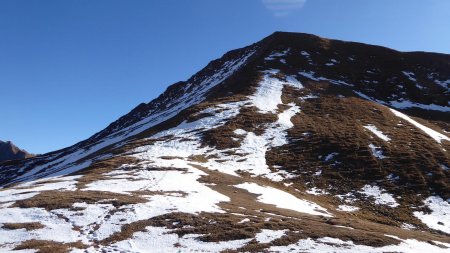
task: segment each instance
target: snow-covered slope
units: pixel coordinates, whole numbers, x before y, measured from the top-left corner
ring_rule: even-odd
[[[10,162],[0,166],[0,176],[3,187],[0,191],[0,251],[43,252],[237,252],[450,252],[450,185],[448,87],[445,80],[450,80],[450,56],[421,53],[402,53],[379,47],[324,39],[306,34],[276,33],[253,45],[229,52],[186,81],[175,84],[153,102],[140,105],[96,135],[69,148],[19,162]]]

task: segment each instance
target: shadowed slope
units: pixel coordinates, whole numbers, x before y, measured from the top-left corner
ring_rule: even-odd
[[[20,149],[11,142],[9,141],[6,142],[0,141],[0,163],[5,161],[12,160],[18,160],[33,157],[34,155],[27,152],[27,151]]]

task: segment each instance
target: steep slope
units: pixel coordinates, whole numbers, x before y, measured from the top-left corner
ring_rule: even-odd
[[[0,184],[18,181],[31,180],[46,176],[52,176],[65,174],[82,169],[92,163],[92,159],[98,159],[95,155],[99,151],[121,142],[149,128],[156,126],[173,117],[178,113],[191,106],[204,100],[207,93],[215,86],[222,82],[236,71],[253,53],[255,49],[251,46],[243,49],[229,52],[221,58],[212,62],[202,70],[185,82],[180,82],[171,86],[161,95],[156,99],[147,104],[141,104],[126,115],[111,124],[105,129],[86,140],[65,149],[43,155],[31,160],[24,164],[9,163],[2,168],[4,173],[0,174]]]
[[[32,157],[33,155],[24,150],[20,149],[11,142],[10,141],[4,142],[5,141],[0,141],[0,163],[5,161],[12,160],[22,159]]]
[[[7,162],[0,167],[0,178],[4,186],[0,193],[0,247],[5,250],[26,249],[72,251],[175,252],[195,251],[204,252],[234,251],[355,252],[448,252],[450,248],[450,160],[449,115],[450,55],[428,53],[403,53],[381,47],[326,39],[306,34],[276,33],[251,46],[229,52],[186,81],[172,85],[160,97],[149,103],[140,105],[96,135],[71,147],[21,162]]]

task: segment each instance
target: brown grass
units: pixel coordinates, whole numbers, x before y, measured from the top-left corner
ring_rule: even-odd
[[[106,238],[98,242],[103,245],[107,245],[120,241],[124,240],[129,239],[133,236],[133,234],[140,231],[144,231],[146,227],[151,225],[155,223],[151,220],[143,220],[135,222],[128,224],[126,224],[122,226],[120,232],[117,232]]]
[[[85,202],[89,204],[99,203],[100,202],[104,204],[111,204],[116,207],[124,205],[148,202],[143,198],[135,196],[101,191],[46,191],[27,199],[18,201],[12,206],[23,208],[30,208],[34,207],[43,208],[47,210],[51,210],[63,208],[71,208],[74,203],[81,202]]]
[[[26,223],[4,223],[3,226],[4,229],[14,230],[19,229],[25,229],[28,231],[35,230],[43,228],[45,226],[38,222],[28,222]]]
[[[61,243],[53,241],[43,240],[28,240],[23,242],[14,248],[14,250],[20,250],[33,249],[37,250],[38,253],[64,253],[69,252],[72,248],[76,248],[81,249],[87,248],[87,246],[80,242],[80,241],[72,243]]]
[[[82,170],[74,174],[81,175],[83,176],[77,180],[77,188],[82,189],[88,184],[105,178],[104,174],[112,171],[116,169],[125,164],[131,164],[137,162],[137,159],[127,156],[116,156],[97,162]]]

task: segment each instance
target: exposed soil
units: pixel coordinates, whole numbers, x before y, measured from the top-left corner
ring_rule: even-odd
[[[117,207],[130,204],[143,203],[147,202],[147,200],[141,197],[102,191],[45,191],[28,199],[20,200],[16,201],[13,207],[28,208],[34,207],[43,208],[47,210],[51,210],[65,208],[71,208],[74,203],[83,202],[90,204],[99,203],[106,204],[110,204]]]
[[[44,240],[29,240],[23,242],[19,245],[14,248],[14,250],[20,250],[33,249],[37,250],[38,253],[64,253],[68,252],[73,248],[83,249],[87,246],[81,243],[82,242],[68,243],[60,243],[52,241]]]
[[[25,223],[4,223],[2,226],[3,228],[12,230],[19,229],[25,229],[28,231],[44,228],[44,227],[45,226],[38,222],[29,222]]]

